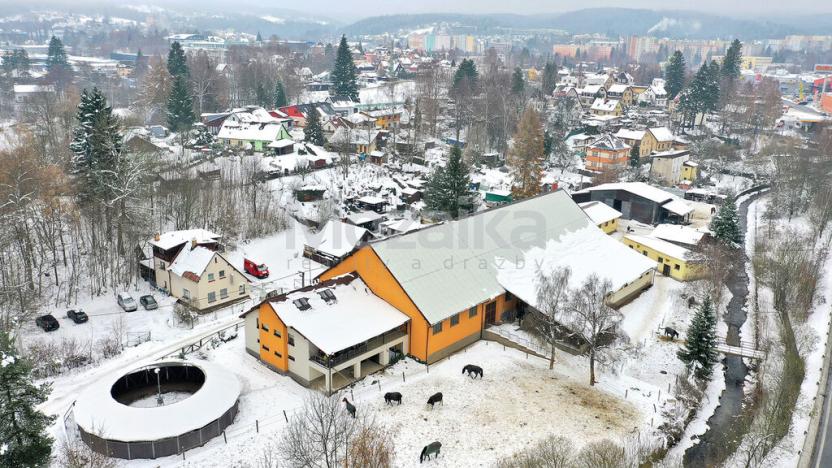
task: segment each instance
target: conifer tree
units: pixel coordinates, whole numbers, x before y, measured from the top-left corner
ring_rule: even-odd
[[[525,89],[525,80],[521,68],[516,67],[512,75],[512,79],[511,92],[516,96],[521,96]]]
[[[670,58],[666,66],[665,71],[666,90],[668,94],[669,99],[673,99],[681,92],[685,85],[686,66],[683,54],[677,50]]]
[[[469,89],[473,89],[476,87],[478,79],[478,72],[474,63],[473,60],[467,59],[463,59],[459,66],[455,72],[452,83],[452,91],[458,91],[461,86],[466,83]]]
[[[711,221],[710,230],[714,233],[714,237],[724,243],[730,245],[736,245],[741,243],[743,239],[740,229],[738,216],[734,198],[729,196],[723,203],[718,212]]]
[[[335,64],[331,75],[335,94],[341,96],[346,96],[354,101],[358,101],[358,90],[356,82],[356,68],[354,64],[351,52],[345,36],[342,36],[340,43],[337,50]]]
[[[280,80],[277,80],[275,86],[273,101],[274,107],[277,108],[283,107],[287,105],[287,99],[285,91],[283,84]]]
[[[187,77],[189,74],[187,63],[184,51],[181,45],[177,40],[171,44],[169,52],[167,64],[168,71],[172,77],[184,76]]]
[[[631,149],[629,157],[629,162],[630,166],[635,168],[640,166],[640,150],[638,146],[634,145]]]
[[[684,362],[693,371],[695,376],[700,379],[706,379],[710,377],[714,365],[717,361],[716,338],[716,326],[717,318],[710,297],[706,296],[699,308],[695,313],[687,333],[687,339],[685,345],[677,354],[678,358]]]
[[[37,405],[46,401],[50,390],[49,384],[34,385],[30,362],[18,356],[13,341],[6,332],[0,330],[0,396],[0,436],[0,467],[31,467],[48,466],[50,461],[52,442],[47,430],[53,419],[37,409]]]
[[[513,139],[513,146],[510,151],[508,161],[514,176],[512,192],[515,200],[529,197],[538,194],[541,188],[541,174],[544,157],[544,134],[539,115],[535,109],[528,106],[522,115]]]
[[[115,171],[121,153],[122,139],[118,121],[100,90],[94,87],[91,91],[83,90],[76,115],[78,125],[74,130],[70,148],[73,153],[72,164],[72,173],[77,177],[79,198],[86,203],[109,193],[111,185],[108,181]]]
[[[46,65],[47,71],[52,72],[57,67],[61,67],[65,68],[69,65],[67,56],[62,41],[56,37],[52,35],[48,47]]]
[[[461,207],[466,203],[465,199],[468,193],[470,184],[469,167],[464,163],[461,149],[457,146],[452,146],[448,162],[445,168],[436,168],[429,177],[425,194],[425,201],[429,210],[445,212],[455,219],[459,216]]]
[[[320,116],[316,108],[312,107],[309,111],[306,120],[306,126],[304,129],[305,142],[306,141],[315,145],[322,146],[325,144],[325,140],[321,123]]]
[[[742,43],[737,39],[735,39],[728,48],[722,62],[721,73],[722,77],[731,80],[735,80],[739,78],[741,72],[742,54]]]
[[[167,105],[167,115],[168,125],[172,132],[181,132],[187,130],[194,123],[195,119],[193,108],[193,101],[188,88],[186,77],[182,75],[177,75],[174,79]]]
[[[548,96],[552,95],[557,85],[558,79],[558,70],[557,66],[553,63],[547,61],[544,67],[542,79],[542,90],[544,94]]]

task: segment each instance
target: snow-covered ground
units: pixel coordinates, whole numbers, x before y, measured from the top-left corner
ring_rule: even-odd
[[[423,364],[407,359],[358,383],[354,389],[342,392],[356,405],[359,412],[368,412],[386,428],[396,446],[395,467],[418,466],[418,454],[423,446],[435,440],[442,442],[441,466],[487,465],[551,434],[567,437],[577,449],[589,441],[606,438],[619,441],[636,432],[649,436],[662,421],[661,412],[667,395],[650,383],[604,372],[599,372],[599,383],[593,388],[588,386],[586,359],[560,354],[554,370],[548,370],[548,361],[491,342],[481,341],[427,369]],[[283,411],[290,417],[301,405],[307,390],[288,378],[268,370],[245,352],[243,339],[236,339],[204,354],[208,359],[234,372],[242,384],[239,415],[227,431],[228,445],[221,437],[186,453],[184,463],[181,457],[125,462],[124,467],[189,466],[212,467],[243,466],[260,456],[264,450],[275,450],[285,421]],[[471,363],[484,367],[484,378],[473,380],[460,373],[462,366]],[[395,390],[403,394],[402,406],[384,405],[383,393]],[[424,404],[428,397],[438,391],[444,392],[444,403],[432,410]],[[259,426],[259,434],[255,429],[255,420]]]

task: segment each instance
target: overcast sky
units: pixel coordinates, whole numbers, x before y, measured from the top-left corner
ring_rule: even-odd
[[[301,2],[274,2],[282,6],[335,17],[341,16],[348,20],[384,14],[437,12],[494,13],[508,12],[522,14],[547,13],[556,13],[585,8],[611,6],[635,8],[664,9],[682,9],[703,11],[715,14],[729,14],[733,16],[783,13],[799,15],[821,12],[827,13],[832,12],[832,2],[813,0],[676,0],[672,2],[665,0],[631,0],[625,1],[591,0],[398,0],[305,0]]]

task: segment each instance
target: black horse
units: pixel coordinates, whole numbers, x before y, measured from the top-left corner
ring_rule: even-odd
[[[434,453],[434,459],[439,455],[442,443],[435,441],[425,446],[421,452],[420,457],[420,463],[422,463],[425,459],[430,460],[430,455]]]
[[[477,365],[468,364],[463,367],[462,371],[463,375],[467,373],[470,377],[475,378],[479,376],[481,380],[483,376],[483,369]]]
[[[349,414],[354,418],[356,417],[356,407],[348,401],[349,400],[345,397],[342,401],[347,404],[346,405],[346,409]]]
[[[400,406],[402,400],[402,396],[401,393],[397,392],[387,392],[389,393],[385,393],[384,398],[386,404],[388,404],[392,405],[393,402],[397,402]]]
[[[431,406],[432,410],[433,408],[436,403],[440,403],[444,406],[443,400],[443,396],[441,392],[438,392],[430,397],[427,402],[427,404]]]
[[[670,327],[665,327],[664,330],[664,335],[671,338],[673,340],[675,340],[679,335],[678,331]]]

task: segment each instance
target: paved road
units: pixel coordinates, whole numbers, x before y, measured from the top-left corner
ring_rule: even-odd
[[[832,398],[829,398],[832,387],[832,378],[827,380],[827,385],[823,392],[825,400],[824,399],[823,413],[818,434],[818,439],[816,449],[815,462],[811,465],[819,468],[832,466],[832,425],[830,425],[830,414],[832,414]]]

